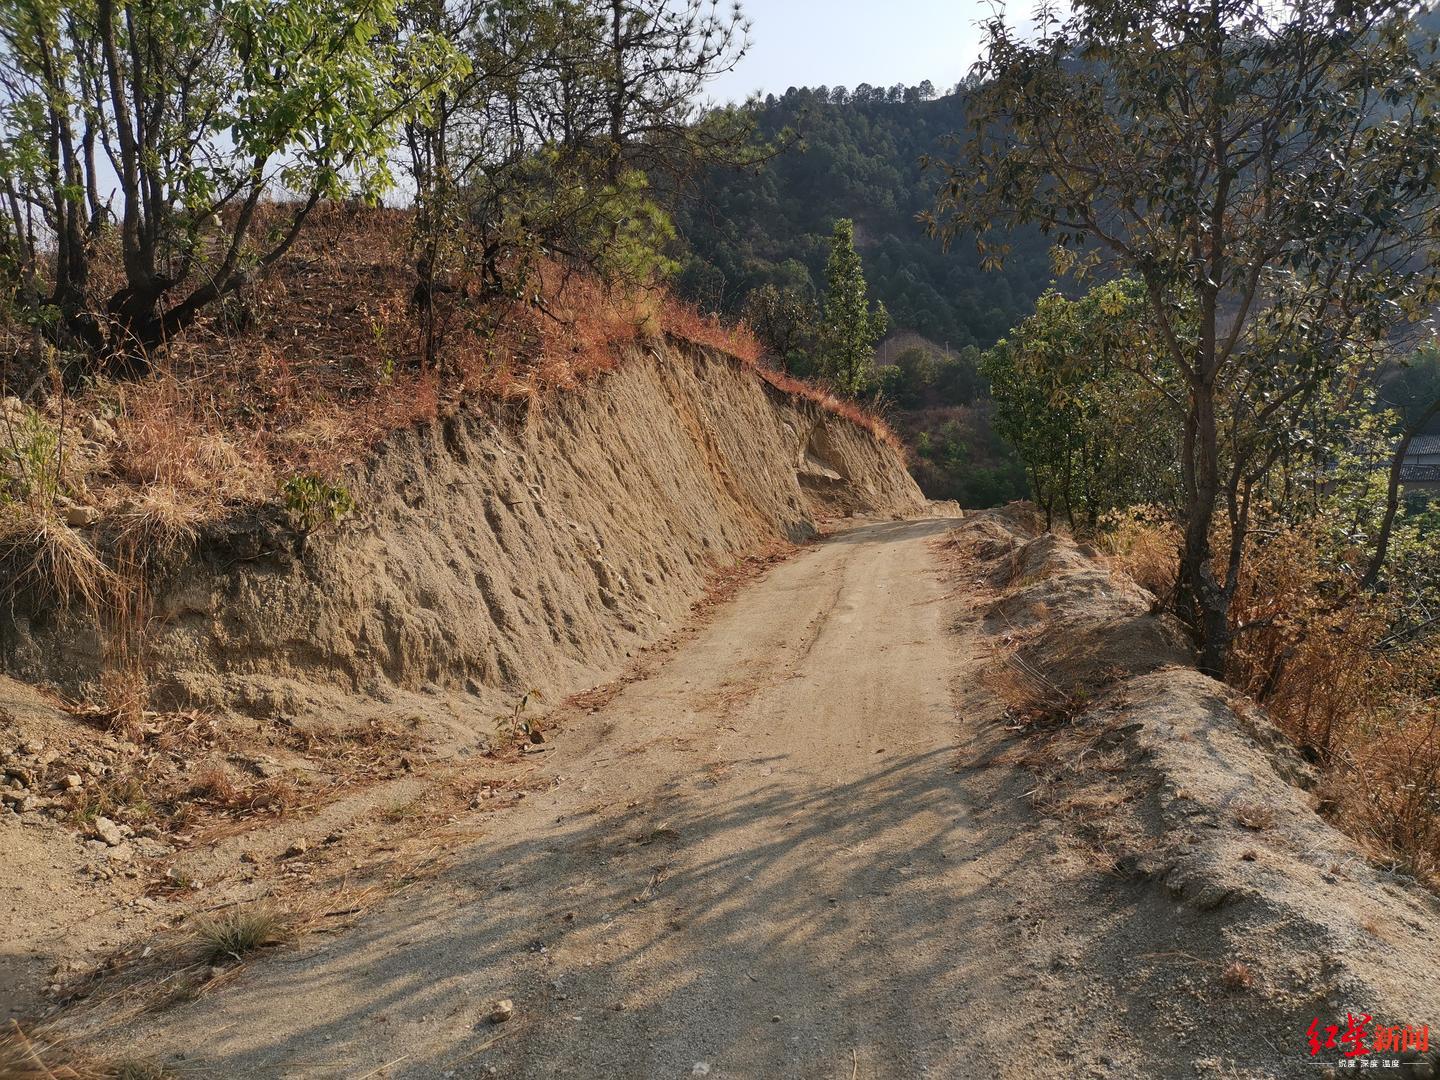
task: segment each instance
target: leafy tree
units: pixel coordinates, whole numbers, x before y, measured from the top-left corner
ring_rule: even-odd
[[[796,289],[767,284],[755,290],[747,297],[743,312],[744,319],[767,349],[787,370],[803,375],[811,372],[820,319],[819,307],[813,299]]]
[[[469,60],[469,72],[406,129],[417,198],[419,297],[431,299],[435,274],[444,268],[476,270],[485,293],[522,296],[529,267],[542,254],[560,258],[615,280],[642,282],[676,267],[665,253],[675,236],[669,208],[703,169],[715,166],[739,167],[758,159],[766,149],[753,139],[749,115],[737,109],[700,110],[700,94],[707,82],[733,66],[746,51],[748,25],[738,7],[729,12],[699,0],[570,0],[546,5],[523,0],[417,0],[405,13],[410,30],[454,39]]]
[[[1395,324],[1417,317],[1437,296],[1437,266],[1426,250],[1440,182],[1440,66],[1417,42],[1417,4],[1393,0],[1361,4],[1213,0],[1199,7],[1189,0],[1080,0],[1067,20],[1049,19],[1038,37],[1020,35],[999,16],[990,21],[963,149],[941,166],[945,180],[931,223],[941,236],[974,235],[983,256],[998,262],[1007,252],[995,229],[1039,225],[1060,244],[1063,268],[1082,270],[1102,256],[1139,277],[1160,342],[1180,378],[1181,530],[1180,611],[1198,631],[1205,671],[1221,674],[1231,641],[1230,612],[1253,519],[1286,459],[1315,456],[1316,426],[1344,411],[1348,392],[1379,366]]]
[[[58,340],[77,340],[118,374],[143,373],[153,351],[192,322],[198,312],[282,256],[319,200],[351,193],[375,197],[389,184],[388,156],[399,125],[461,66],[443,40],[423,34],[397,44],[393,0],[228,0],[218,7],[202,0],[74,0],[0,0],[0,184],[5,194],[7,243],[23,252],[32,300],[54,313],[48,327]],[[103,300],[93,296],[98,239],[115,217],[124,278]],[[281,190],[294,198],[266,215],[263,200]],[[119,204],[102,194],[114,178]]]
[[[855,395],[861,393],[871,381],[875,347],[886,331],[889,319],[882,304],[871,306],[860,258],[854,247],[854,226],[849,219],[841,219],[835,222],[826,272],[827,285],[820,336],[820,370],[840,392]]]
[[[1093,530],[1113,510],[1148,504],[1171,505],[1174,500],[1176,446],[1166,417],[1168,389],[1137,374],[1154,371],[1142,288],[1131,278],[1099,286],[1080,300],[1071,301],[1053,291],[1042,296],[1033,315],[981,359],[981,371],[990,379],[997,429],[1024,459],[1036,499],[1045,510],[1048,528],[1059,508],[1073,527],[1081,524]]]

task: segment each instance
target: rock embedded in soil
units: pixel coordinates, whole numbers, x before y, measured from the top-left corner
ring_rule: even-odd
[[[93,507],[76,505],[65,507],[65,523],[72,528],[85,528],[96,524],[100,518],[100,511]]]
[[[118,847],[124,842],[124,836],[119,826],[106,816],[98,816],[93,823],[93,834],[111,848]]]
[[[514,1005],[511,999],[506,998],[497,1001],[492,1005],[487,1017],[491,1023],[498,1024],[509,1021],[514,1016]]]

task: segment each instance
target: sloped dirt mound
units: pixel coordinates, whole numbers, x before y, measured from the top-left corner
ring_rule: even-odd
[[[1022,588],[1040,581],[1073,571],[1089,569],[1092,565],[1070,544],[1054,533],[1044,533],[1023,544],[1017,551],[1011,567],[1011,580],[1007,584]]]
[[[1031,584],[1007,590],[991,607],[987,613],[992,629],[1025,629],[1085,619],[1119,619],[1143,614],[1151,608],[1153,597],[1130,582],[1118,582],[1109,571],[1092,564],[1087,567],[1078,567],[1046,577]]]
[[[987,614],[989,631],[1010,633],[1079,620],[1118,619],[1144,614],[1154,608],[1154,596],[1128,580],[1111,574],[1068,541],[1055,534],[1041,532],[1041,519],[1024,504],[973,514],[942,543],[947,549],[963,557],[967,574],[999,591]]]
[[[1170,617],[1150,614],[1151,596],[1126,579],[1108,573],[1062,536],[1036,537],[1032,524],[1012,512],[974,515],[945,544],[963,556],[956,573],[996,583],[980,625],[993,636],[995,684],[1011,701],[1012,751],[1039,777],[1031,798],[1069,827],[1114,874],[1155,889],[1173,904],[1174,949],[1221,974],[1236,993],[1255,997],[1252,1014],[1269,1042],[1293,1046],[1294,1073],[1261,1068],[1196,1073],[1221,1076],[1315,1075],[1313,1064],[1337,1063],[1339,1052],[1306,1062],[1304,1033],[1313,1020],[1344,1025],[1347,1014],[1370,1018],[1368,1039],[1399,1024],[1417,1029],[1440,1020],[1440,900],[1405,876],[1378,866],[1314,810],[1315,773],[1252,701],[1194,669],[1186,634]],[[1440,1053],[1431,1037],[1428,1055],[1416,1050],[1370,1051],[1366,1065],[1393,1060],[1401,1077],[1440,1077]]]
[[[1169,616],[1157,617],[1146,614],[1090,619],[1077,626],[1062,622],[1046,626],[1037,636],[1024,642],[1015,653],[1027,667],[1042,674],[1046,680],[1066,694],[1088,697],[1119,680],[1175,666],[1194,665],[1195,653],[1182,627]]]

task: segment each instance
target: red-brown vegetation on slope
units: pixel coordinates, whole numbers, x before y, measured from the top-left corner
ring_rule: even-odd
[[[106,461],[67,463],[86,498],[100,505],[134,501],[136,491],[146,492],[158,513],[193,519],[212,517],[224,505],[272,495],[278,477],[304,471],[336,476],[390,432],[446,414],[465,404],[494,403],[543,408],[546,397],[614,369],[648,342],[668,337],[723,351],[780,390],[803,396],[869,430],[893,448],[901,445],[880,419],[822,389],[767,368],[754,335],[685,304],[660,288],[621,292],[550,262],[531,269],[522,297],[481,300],[477,285],[460,273],[441,277],[434,293],[432,327],[416,303],[409,212],[334,204],[318,209],[290,253],[271,272],[212,309],[159,359],[154,376],[138,383],[98,383],[70,403],[69,422],[100,418],[114,429]],[[24,392],[37,374],[20,359],[31,350],[24,331],[11,326],[6,351],[14,356],[10,392]]]

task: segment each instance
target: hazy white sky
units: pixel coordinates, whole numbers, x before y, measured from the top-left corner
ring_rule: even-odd
[[[741,100],[753,91],[781,94],[789,86],[843,85],[850,88],[862,82],[887,86],[899,82],[910,86],[928,78],[942,92],[964,76],[977,56],[979,37],[977,23],[992,12],[992,5],[975,0],[742,0],[745,13],[753,23],[753,48],[736,69],[713,83],[709,95],[718,101]],[[1024,4],[1015,13],[1028,14]]]

